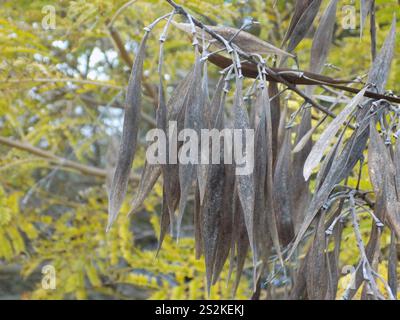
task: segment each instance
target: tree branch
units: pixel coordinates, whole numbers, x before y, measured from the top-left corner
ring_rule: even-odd
[[[50,152],[33,146],[25,142],[14,140],[4,137],[0,136],[0,143],[7,146],[25,151],[40,157],[63,167],[72,169],[77,171],[83,174],[102,178],[106,178],[108,173],[107,174],[107,170],[95,167],[84,165],[61,157],[57,156]],[[139,180],[140,176],[134,175],[132,177],[133,180]]]
[[[0,79],[0,83],[14,83],[21,84],[19,83],[40,82],[46,83],[67,82],[84,84],[93,85],[107,87],[115,89],[120,89],[118,90],[124,89],[124,87],[117,85],[100,81],[90,80],[86,79],[64,78],[32,78],[30,79],[25,78],[21,79]]]
[[[119,8],[110,20],[110,21],[107,25],[107,27],[112,27],[115,21],[120,14],[128,7],[138,1],[136,0],[131,0],[126,3]]]
[[[354,81],[335,79],[325,76],[301,70],[294,70],[286,68],[271,68],[275,73],[280,74],[282,78],[294,85],[323,85],[327,86],[351,93],[357,94],[360,90],[356,88],[345,86],[346,83],[351,83]],[[230,66],[232,63],[230,59],[221,55],[215,54],[208,57],[209,61],[220,68],[224,69]],[[256,65],[245,61],[242,65],[242,69],[243,75],[249,78],[256,78],[258,75],[258,70]],[[365,95],[366,97],[378,100],[383,99],[395,103],[400,103],[400,97],[384,95],[370,91],[366,91]],[[267,80],[271,81],[280,82],[269,75],[266,75]]]
[[[330,116],[336,118],[335,114],[319,104],[303,92],[296,87],[296,84],[316,85],[320,85],[322,84],[334,87],[352,93],[358,93],[360,90],[340,85],[340,83],[347,83],[340,80],[331,79],[328,81],[329,78],[324,76],[307,73],[310,77],[303,78],[302,83],[293,83],[282,75],[280,69],[274,69],[266,67],[266,72],[267,70],[269,80],[281,83],[287,86],[292,91],[298,94],[307,102],[317,109]],[[179,14],[191,19],[196,26],[204,30],[215,39],[226,46],[227,40],[190,15],[186,11],[182,6],[178,5],[172,0],[166,0],[176,11]],[[253,56],[237,48],[235,49],[240,57],[248,61],[247,65],[251,66],[249,70],[251,73],[246,75],[254,78],[254,70],[258,75],[257,66],[257,61],[255,61]],[[400,97],[396,97],[376,94],[372,92],[368,91],[365,96],[377,99],[385,99],[392,102],[400,103]],[[302,72],[297,70],[291,70],[291,74],[301,74],[306,75],[306,72]],[[212,63],[216,61],[215,57],[211,56],[209,58]],[[220,56],[221,57],[228,60],[231,65],[231,59]],[[323,83],[317,78],[324,78]],[[302,77],[297,76],[299,82]],[[224,64],[226,66],[226,60]],[[215,64],[219,66],[216,62]]]

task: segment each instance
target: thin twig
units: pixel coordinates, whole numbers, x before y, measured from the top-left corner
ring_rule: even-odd
[[[138,1],[136,0],[131,0],[126,3],[119,8],[110,20],[110,21],[107,25],[107,27],[111,28],[113,25],[115,21],[122,12],[128,7]]]
[[[373,271],[367,256],[364,244],[362,238],[356,213],[355,199],[353,193],[350,193],[349,201],[350,211],[352,215],[352,220],[353,228],[356,238],[358,248],[361,256],[360,261],[361,265],[363,269],[363,274],[364,280],[367,280],[370,287],[373,293],[377,298],[381,296],[374,278]]]

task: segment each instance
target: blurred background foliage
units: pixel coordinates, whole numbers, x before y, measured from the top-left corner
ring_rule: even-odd
[[[107,182],[114,164],[123,115],[121,108],[132,61],[145,26],[172,9],[163,1],[136,1],[115,16],[127,0],[30,1],[29,0],[1,1],[0,12],[0,174],[0,298],[47,299],[102,299],[106,298],[129,299],[206,299],[204,261],[195,259],[190,218],[185,222],[183,238],[178,242],[168,236],[157,256],[158,218],[160,214],[161,187],[157,185],[138,214],[128,218],[129,202],[125,204],[120,218],[109,233],[105,233],[107,214]],[[248,31],[279,47],[287,29],[295,1],[254,0],[242,1],[206,0],[179,0],[181,4],[206,23],[239,27],[250,17],[260,22]],[[327,61],[338,68],[326,68],[324,72],[332,77],[353,78],[366,74],[371,64],[369,32],[360,37],[358,13],[356,30],[343,30],[339,23],[336,28],[333,47]],[[172,29],[165,45],[165,79],[169,92],[186,73],[193,62],[193,54],[189,39],[180,31]],[[144,133],[154,126],[156,100],[158,37],[153,35],[148,43],[148,58],[145,63],[144,102],[140,137],[144,142]],[[381,45],[390,25],[394,8],[399,8],[397,0],[377,0],[378,40]],[[225,267],[221,280],[212,290],[210,299],[232,299],[232,281],[227,283],[229,265]],[[41,267],[49,263],[56,268],[57,290],[43,290],[41,283]],[[345,238],[341,262],[345,265],[356,263],[358,255],[353,234]],[[236,298],[251,297],[251,261],[248,261],[248,276],[242,277]],[[301,68],[307,70],[311,39],[305,39],[296,50]],[[52,5],[56,12],[55,30],[44,30],[41,20],[49,13],[44,7]],[[400,92],[400,72],[392,72],[387,88]],[[144,159],[144,143],[134,163],[135,174],[140,174]],[[343,6],[354,5],[359,11],[359,1],[339,1],[339,17],[344,15]],[[292,111],[299,107],[301,100],[291,95],[287,104]],[[361,226],[366,233],[370,232],[371,220],[364,219]],[[393,66],[394,70],[400,70],[400,60],[397,50]],[[363,189],[371,189],[367,172],[362,183]],[[134,178],[130,186],[134,190],[138,183]],[[210,66],[211,73],[216,74],[218,70]],[[385,248],[391,235],[387,235]],[[112,29],[108,24],[114,19]]]

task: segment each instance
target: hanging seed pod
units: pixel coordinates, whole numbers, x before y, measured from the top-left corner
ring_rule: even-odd
[[[307,292],[307,283],[306,279],[308,271],[308,260],[309,254],[307,253],[305,257],[300,261],[300,266],[296,274],[294,284],[289,297],[290,300],[306,300],[308,299]]]
[[[338,140],[335,145],[329,152],[326,156],[324,160],[321,164],[321,167],[317,175],[316,180],[316,191],[319,191],[325,181],[326,178],[332,167],[333,163],[337,158],[338,157],[343,145],[344,135],[346,131],[344,130],[343,130],[338,139]]]
[[[227,168],[224,164],[224,150],[222,147],[219,154],[219,164],[212,164],[207,166],[206,176],[206,187],[202,206],[201,208],[203,220],[204,250],[205,254],[207,283],[208,290],[210,290],[214,275],[218,276],[229,253],[229,248],[231,241],[229,235],[231,232],[232,212],[227,211],[225,198],[229,189],[233,191],[233,185],[232,177],[227,181],[226,172]],[[224,99],[222,95],[223,85],[224,80],[222,77],[219,82],[211,104],[210,115],[214,115],[210,129],[216,129],[221,130],[223,127],[223,105]],[[215,267],[219,268],[216,271]]]
[[[292,240],[294,236],[293,219],[293,208],[294,202],[291,182],[292,178],[291,173],[291,136],[290,129],[286,131],[286,135],[283,143],[284,143],[280,150],[274,175],[274,192],[273,197],[275,204],[277,221],[278,221],[280,241],[285,248]]]
[[[162,170],[160,165],[149,164],[146,162],[141,177],[137,194],[132,203],[130,213],[137,211],[152,189],[161,174]],[[192,81],[193,71],[190,71],[182,81],[178,85],[173,92],[167,106],[168,112],[168,121],[177,121],[184,108],[185,97],[186,97]],[[179,194],[180,190],[179,186],[178,165],[168,164],[171,173],[170,184],[171,185],[166,187],[172,190],[168,205],[170,212],[175,210],[172,208],[176,207],[176,202],[179,201]]]
[[[321,300],[325,299],[328,287],[327,266],[326,256],[325,251],[326,244],[325,237],[325,212],[323,209],[319,218],[318,219],[318,223],[313,242],[310,249],[307,261],[308,267],[307,277],[306,275],[307,289],[308,297],[312,300]]]
[[[272,150],[274,157],[273,163],[273,167],[275,167],[276,157],[278,153],[279,142],[278,139],[278,134],[279,124],[281,120],[281,111],[280,94],[277,82],[269,82],[268,89],[268,94],[270,102],[271,117],[272,133]]]
[[[141,102],[141,85],[146,43],[149,34],[147,31],[139,47],[138,53],[133,66],[126,97],[126,104],[122,137],[120,145],[119,155],[116,168],[113,179],[111,189],[109,200],[109,216],[107,229],[108,231],[118,214],[126,195],[129,176],[133,161],[136,149],[138,130],[140,120]]]
[[[204,250],[203,242],[203,213],[201,209],[200,198],[200,193],[198,187],[197,187],[195,191],[194,210],[193,220],[195,231],[194,229],[195,247],[195,251],[196,259],[200,259],[202,255]]]
[[[173,192],[173,186],[171,183],[173,179],[173,172],[168,164],[161,164],[161,169],[163,177],[164,182],[163,193],[163,202],[162,215],[168,214],[168,220],[165,216],[162,220],[168,222],[168,224],[174,222],[174,217],[171,211],[170,215],[170,207],[172,211],[172,198],[174,197]],[[166,133],[168,128],[167,119],[167,106],[165,100],[163,84],[162,75],[163,54],[162,43],[160,46],[159,73],[159,88],[158,103],[158,107],[156,111],[156,123],[157,129],[161,130],[162,132]],[[165,151],[158,150],[159,153],[164,153],[164,155],[160,154],[158,156],[164,156],[168,162],[169,156],[169,139],[166,139],[165,144]],[[160,237],[160,246],[163,239],[164,234],[162,233]],[[161,228],[161,232],[166,231]],[[162,225],[161,227],[166,227]]]
[[[293,245],[289,253],[290,258],[298,246],[305,233],[314,219],[319,210],[323,207],[336,184],[347,178],[360,158],[362,157],[367,144],[369,133],[369,128],[367,127],[360,128],[353,133],[352,137],[348,140],[343,149],[334,159],[319,190],[316,191],[311,200],[305,214],[305,218],[297,234]],[[365,117],[368,116],[368,108],[361,109],[361,110]],[[331,161],[329,159],[325,161]]]
[[[184,103],[185,109],[184,128],[188,129],[192,129],[196,132],[198,137],[200,136],[200,128],[202,115],[200,107],[202,90],[201,85],[201,66],[200,55],[196,46],[196,59],[193,73],[193,79]],[[179,234],[183,216],[186,206],[188,196],[194,182],[195,182],[197,175],[197,165],[191,161],[187,164],[179,164],[180,201],[179,204],[179,214],[177,220],[177,233],[179,238]],[[181,149],[181,153],[186,151]]]
[[[162,246],[163,241],[167,233],[170,226],[171,221],[170,220],[170,215],[168,206],[167,201],[167,193],[163,190],[163,196],[161,214],[160,228],[160,232],[157,250],[157,255],[156,253],[157,256]],[[162,188],[165,189],[165,185],[164,188]]]
[[[295,6],[293,15],[288,29],[285,35],[283,42],[284,44],[290,38],[292,34],[294,29],[298,23],[304,13],[313,1],[314,0],[297,0]]]
[[[265,54],[272,55],[294,57],[293,55],[283,50],[278,48],[267,42],[262,40],[255,36],[245,31],[234,28],[223,26],[224,27],[214,26],[205,26],[224,38],[228,41],[232,40],[231,42],[235,45],[240,49],[246,52],[263,55]],[[179,29],[183,31],[192,35],[192,28],[190,24],[186,23],[174,23]],[[215,45],[217,50],[220,49],[225,49],[222,45],[214,40],[207,32],[205,35],[207,41],[211,41]],[[197,36],[202,35],[201,30],[197,27]]]
[[[213,165],[210,165],[210,169],[207,184],[208,185],[203,204],[201,208],[203,221],[203,231],[204,251],[206,267],[207,284],[208,292],[210,293],[211,286],[214,269],[217,248],[218,246],[218,235],[221,230],[221,221],[223,214],[223,201],[224,191],[225,169],[223,164],[217,164]]]
[[[234,229],[233,230],[234,206],[234,201],[232,201],[232,194],[234,194],[234,185],[235,178],[233,165],[224,165],[225,171],[225,176],[223,196],[222,209],[222,214],[220,223],[219,227],[217,243],[217,250],[215,256],[215,263],[213,271],[214,271],[212,284],[215,285],[219,278],[221,272],[230,252]]]
[[[391,234],[391,240],[389,249],[388,268],[388,282],[391,290],[394,297],[397,297],[398,285],[398,278],[397,267],[398,263],[397,244],[396,234],[393,231]]]
[[[386,84],[394,54],[396,41],[396,18],[394,15],[391,28],[387,37],[380,52],[376,58],[370,71],[368,78],[368,83],[371,83],[375,85],[379,93],[383,93]]]
[[[296,48],[298,44],[302,41],[307,34],[313,23],[317,15],[322,1],[320,0],[313,0],[304,11],[293,28],[293,30],[290,35],[290,38],[287,39],[288,43],[286,51],[291,52]],[[281,64],[282,66],[286,60],[282,60]]]
[[[254,178],[255,191],[254,210],[254,227],[255,239],[257,247],[257,251],[264,263],[267,263],[269,252],[267,249],[267,244],[269,239],[269,235],[266,231],[268,230],[266,206],[266,201],[265,197],[266,193],[265,188],[266,184],[267,162],[268,153],[267,148],[268,144],[266,134],[266,107],[264,103],[266,101],[262,98],[263,93],[261,89],[257,90],[257,95],[254,107],[255,111],[255,127],[256,125],[255,134],[255,155]]]
[[[202,91],[200,105],[201,120],[199,125],[200,129],[211,129],[210,117],[210,113],[211,107],[209,102],[208,91],[208,83],[207,66],[207,62],[204,62],[203,74],[202,79]],[[200,203],[202,204],[203,202],[205,191],[207,184],[207,177],[209,166],[209,151],[201,144],[200,153],[200,162],[197,168],[197,180],[199,188],[200,194]],[[220,88],[216,89],[222,91],[222,84]]]
[[[108,196],[110,196],[111,189],[113,176],[114,176],[114,172],[117,162],[117,158],[119,143],[118,139],[114,136],[110,139],[110,141],[107,149],[106,160],[106,169],[107,173],[106,180],[106,188]]]
[[[134,200],[131,207],[130,214],[136,212],[140,207],[143,203],[154,186],[158,179],[161,174],[162,170],[160,165],[151,165],[146,162],[143,170],[138,189],[137,195]]]
[[[304,218],[305,211],[310,199],[310,194],[309,181],[305,181],[302,172],[303,172],[304,164],[312,148],[311,134],[309,140],[306,141],[307,133],[311,132],[311,124],[312,116],[310,108],[305,108],[302,116],[301,121],[296,133],[296,139],[297,147],[303,140],[304,142],[300,151],[293,150],[292,169],[293,203],[297,203],[293,210],[293,221],[295,230],[298,230]]]
[[[311,51],[310,67],[310,71],[316,73],[321,73],[327,58],[332,41],[333,37],[334,28],[336,19],[336,12],[338,0],[331,0],[327,8],[322,17],[314,37],[313,43]]]
[[[262,103],[265,109],[266,123],[266,135],[267,157],[267,164],[265,186],[264,190],[266,203],[266,216],[265,214],[266,225],[261,226],[266,230],[265,226],[268,228],[272,242],[282,265],[283,265],[283,261],[279,237],[275,204],[273,198],[274,187],[273,182],[273,170],[276,156],[273,151],[273,126],[277,124],[272,124],[272,116],[270,100],[267,89],[264,85],[262,88]],[[280,117],[283,123],[285,116],[284,114]],[[278,131],[278,141],[279,139],[279,129]],[[269,250],[269,246],[264,252]]]
[[[397,197],[394,175],[395,177],[395,168],[384,142],[376,130],[375,123],[371,119],[370,130],[370,136],[369,159],[370,162],[369,169],[372,185],[374,185],[375,193],[379,193],[380,190],[385,190],[385,197],[387,213],[387,218],[391,226],[397,237],[400,237],[400,211],[399,213],[400,203]]]
[[[372,3],[373,5],[374,0],[361,0],[361,14],[360,23],[360,27],[361,37],[364,29],[366,19],[371,12],[372,8]]]
[[[237,236],[235,238],[237,251],[236,264],[236,277],[233,289],[232,295],[235,296],[239,285],[243,270],[245,262],[249,247],[249,238],[244,216],[243,208],[241,206],[239,198],[236,198],[235,206],[234,219],[234,224]]]
[[[239,199],[242,207],[251,249],[252,249],[254,266],[255,268],[255,262],[257,255],[254,237],[254,200],[255,196],[254,192],[254,179],[253,172],[249,174],[241,175],[236,175],[237,190]],[[234,112],[234,123],[235,129],[240,129],[242,133],[242,150],[238,150],[240,154],[244,154],[247,142],[245,141],[244,134],[246,129],[250,129],[248,114],[243,108],[242,80],[237,77],[236,83],[236,87],[233,110]]]

